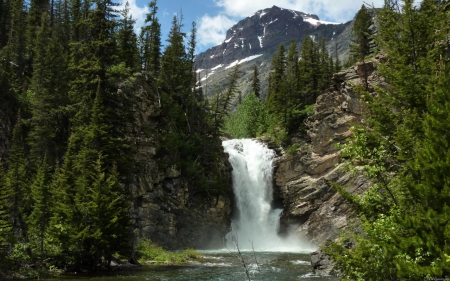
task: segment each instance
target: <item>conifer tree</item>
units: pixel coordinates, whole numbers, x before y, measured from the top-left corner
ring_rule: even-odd
[[[8,171],[6,175],[5,186],[6,193],[10,196],[5,203],[8,209],[12,219],[12,225],[15,238],[19,241],[26,243],[28,243],[28,227],[26,222],[26,218],[30,213],[31,209],[29,181],[29,172],[27,168],[27,163],[25,147],[26,145],[24,133],[24,126],[19,112],[18,119],[13,132],[12,146],[9,153],[8,164]]]
[[[318,86],[320,74],[318,50],[318,46],[310,37],[306,36],[303,41],[302,46],[299,65],[300,71],[300,75],[299,79],[302,86],[302,92],[306,94],[304,96],[308,104],[314,103],[318,93]]]
[[[350,49],[353,57],[354,55],[355,61],[364,62],[364,58],[371,53],[371,49],[372,33],[370,28],[373,23],[371,14],[366,8],[364,3],[361,8],[356,15],[353,29],[352,34],[353,37]]]
[[[31,130],[29,135],[30,149],[30,157],[33,164],[40,164],[40,160],[45,158],[52,167],[57,161],[61,161],[66,148],[68,135],[68,117],[64,109],[68,101],[67,93],[68,89],[68,75],[67,71],[68,61],[68,57],[56,34],[52,36],[47,15],[44,13],[42,17],[42,23],[37,32],[37,39],[35,43],[35,54],[33,75],[31,81],[30,89],[33,93],[33,97],[31,101],[31,109],[32,113],[31,124]]]
[[[283,105],[283,96],[282,81],[285,70],[286,64],[285,46],[281,43],[276,54],[273,59],[272,62],[271,72],[269,76],[269,81],[268,96],[266,102],[269,113],[278,113],[282,112]]]
[[[260,81],[258,75],[258,68],[256,64],[255,64],[253,68],[252,88],[252,90],[256,97],[258,97],[259,100],[260,98]]]
[[[300,93],[301,87],[300,82],[298,78],[300,74],[299,66],[298,49],[297,42],[294,40],[292,40],[289,47],[288,53],[286,59],[286,70],[283,78],[282,91],[282,97],[283,95],[282,103],[284,104],[283,109],[283,116],[284,124],[286,128],[291,129],[297,126],[295,119],[297,119],[298,112],[303,102],[300,98]]]
[[[131,15],[129,15],[129,4],[127,1],[124,8],[121,12],[122,19],[119,20],[119,30],[117,34],[118,44],[118,56],[121,61],[125,62],[125,66],[133,70],[133,72],[140,69],[139,64],[138,52],[137,45],[137,40],[136,35],[134,31],[134,25],[137,20],[133,20]]]
[[[150,13],[146,15],[145,23],[150,23],[150,25],[145,26],[141,28],[140,43],[140,48],[141,64],[145,72],[148,73],[148,81],[153,81],[158,77],[161,61],[161,26],[157,17],[156,16],[158,7],[157,6],[157,0],[149,2]]]
[[[8,36],[11,12],[10,8],[11,2],[10,0],[4,0],[0,1],[0,50],[7,44],[8,40]]]
[[[26,24],[25,15],[23,8],[24,3],[23,0],[12,0],[11,5],[11,13],[8,33],[9,33],[7,45],[2,51],[4,60],[9,63],[7,66],[6,71],[10,77],[10,82],[17,90],[21,84],[25,70],[25,32]]]
[[[46,237],[48,227],[51,216],[51,206],[53,199],[49,188],[50,178],[50,169],[45,158],[39,164],[34,180],[31,186],[31,195],[33,204],[31,213],[27,220],[30,230],[31,236],[30,240],[36,239],[38,245],[37,250],[41,258],[45,258],[46,253],[45,252],[44,241]]]
[[[7,257],[13,241],[13,236],[10,212],[10,200],[13,196],[11,189],[7,188],[6,181],[6,177],[2,162],[0,160],[0,272],[6,271],[6,268],[2,268],[7,264]],[[3,278],[1,272],[0,274],[0,278]]]

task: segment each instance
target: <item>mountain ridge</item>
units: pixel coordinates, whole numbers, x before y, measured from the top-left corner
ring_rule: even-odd
[[[226,33],[225,39],[217,45],[197,55],[195,60],[198,77],[207,93],[209,88],[216,84],[222,85],[227,74],[232,66],[240,63],[241,76],[240,89],[244,96],[248,92],[252,73],[251,68],[255,63],[259,68],[263,98],[267,85],[267,80],[272,58],[281,43],[287,47],[293,39],[297,41],[300,48],[305,36],[309,36],[318,43],[324,37],[327,48],[335,59],[336,52],[342,62],[348,57],[348,48],[352,25],[352,21],[342,24],[321,21],[317,15],[281,8],[276,5],[270,8],[262,9],[257,11],[252,15],[243,19],[231,27]]]

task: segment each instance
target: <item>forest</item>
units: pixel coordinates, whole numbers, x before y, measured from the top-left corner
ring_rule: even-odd
[[[149,139],[157,148],[156,154],[159,168],[175,166],[180,168],[184,177],[189,180],[195,192],[212,196],[223,193],[224,183],[229,179],[223,179],[213,164],[222,156],[223,150],[218,136],[220,115],[229,107],[221,103],[215,108],[209,105],[197,84],[194,69],[194,59],[196,28],[194,22],[188,39],[179,16],[174,16],[166,45],[163,51],[156,1],[149,2],[150,11],[139,35],[134,32],[134,21],[129,14],[128,4],[120,12],[113,1],[31,1],[28,6],[21,0],[5,0],[0,3],[0,78],[2,123],[12,128],[9,149],[1,155],[0,188],[0,273],[25,270],[31,265],[72,270],[82,269],[96,271],[99,264],[108,266],[113,256],[136,262],[134,245],[137,239],[129,211],[131,203],[129,187],[137,181],[135,175],[143,169],[136,160],[141,143]],[[152,110],[161,113],[150,122]],[[157,104],[157,108],[150,108],[150,104]]]
[[[216,87],[211,97],[205,96],[195,70],[196,26],[193,22],[188,37],[180,16],[175,16],[163,51],[156,1],[149,2],[150,11],[140,34],[136,34],[127,4],[122,11],[111,0],[32,0],[28,5],[22,0],[0,0],[0,111],[3,125],[11,129],[8,150],[0,156],[0,272],[19,271],[31,264],[73,270],[81,268],[96,271],[99,264],[109,265],[114,256],[135,262],[135,227],[129,213],[130,197],[129,187],[136,181],[135,175],[141,168],[136,159],[141,139],[151,139],[157,147],[156,156],[161,167],[178,166],[197,192],[211,196],[224,193],[226,181],[215,168],[223,152],[219,136],[225,135],[238,138],[266,136],[278,145],[291,146],[290,136],[299,132],[306,137],[305,119],[312,114],[317,96],[328,87],[334,73],[341,69],[341,63],[326,52],[324,43],[305,37],[300,49],[294,40],[287,49],[281,44],[272,61],[267,100],[261,101],[258,68],[254,67],[252,93],[238,93],[237,86],[240,75],[238,65],[228,76],[225,88]],[[415,7],[413,1],[386,0],[383,9],[375,9],[376,24],[364,5],[355,18],[350,61],[345,64],[364,63],[377,53],[384,57],[377,70],[389,86],[385,87],[363,84],[358,90],[366,106],[364,113],[365,122],[352,128],[353,136],[341,149],[349,171],[363,174],[374,184],[363,196],[348,194],[343,186],[333,185],[352,206],[355,219],[361,227],[344,231],[338,241],[328,243],[325,250],[333,259],[344,280],[422,280],[426,278],[444,277],[450,275],[450,149],[450,72],[450,2],[425,0]],[[160,115],[148,126],[148,105],[156,102]]]

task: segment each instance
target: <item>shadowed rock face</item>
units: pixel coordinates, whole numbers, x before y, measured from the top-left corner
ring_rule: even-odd
[[[201,249],[209,247],[222,247],[223,237],[229,232],[231,208],[231,167],[228,161],[228,155],[224,153],[216,164],[220,169],[220,175],[213,175],[228,181],[230,189],[222,195],[210,196],[204,192],[200,194],[188,179],[182,175],[180,168],[175,165],[162,166],[157,163],[163,159],[157,154],[158,150],[155,134],[145,134],[141,131],[136,131],[131,140],[136,147],[137,152],[134,158],[140,170],[133,173],[133,180],[130,186],[130,211],[135,227],[135,239],[148,238],[157,244],[168,249],[181,249],[191,247]],[[158,127],[162,117],[157,95],[153,92],[148,84],[137,79],[136,95],[140,101],[134,111],[136,115],[136,129],[141,127],[165,129]]]
[[[345,187],[351,193],[360,194],[370,186],[370,182],[362,176],[353,177],[342,169],[345,164],[341,163],[340,149],[335,144],[344,143],[352,133],[350,129],[353,124],[363,122],[362,112],[364,108],[355,90],[355,86],[365,84],[364,73],[368,74],[369,91],[374,84],[384,87],[384,83],[376,74],[374,62],[381,57],[376,57],[371,61],[352,67],[334,75],[332,85],[317,98],[314,115],[308,118],[307,123],[310,142],[303,144],[294,156],[285,154],[278,157],[275,175],[275,195],[282,200],[284,208],[281,220],[282,230],[294,227],[297,234],[312,243],[318,245],[329,239],[336,239],[340,229],[344,228],[349,224],[350,208],[343,199],[331,186],[331,182],[335,182]]]

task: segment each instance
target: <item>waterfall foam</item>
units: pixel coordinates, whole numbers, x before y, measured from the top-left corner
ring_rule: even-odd
[[[235,139],[222,142],[225,152],[229,153],[229,161],[233,167],[232,178],[237,213],[231,224],[232,230],[227,236],[227,246],[234,248],[233,239],[237,240],[240,250],[250,250],[253,248],[258,251],[311,251],[313,247],[309,247],[302,243],[299,238],[291,234],[281,238],[278,234],[279,222],[282,209],[272,208],[273,195],[272,180],[273,169],[272,164],[275,154],[273,150],[269,149],[266,145],[250,139]]]

